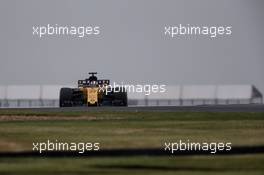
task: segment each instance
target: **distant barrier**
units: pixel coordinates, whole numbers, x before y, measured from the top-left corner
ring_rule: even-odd
[[[219,104],[223,105],[234,104],[263,104],[263,97],[259,90],[255,87],[251,85],[223,85],[219,86],[211,85],[191,85],[187,86],[167,86],[165,93],[155,93],[148,95],[141,93],[128,93],[128,106],[183,106],[206,105],[212,105]],[[61,87],[75,87],[70,85],[13,85],[9,86],[0,86],[0,108],[6,108],[49,107],[59,107],[59,92]]]

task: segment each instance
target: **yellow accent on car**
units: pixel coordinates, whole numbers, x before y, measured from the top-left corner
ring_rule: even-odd
[[[96,105],[98,102],[98,92],[99,88],[95,87],[90,87],[92,88],[87,88],[88,93],[87,94],[87,103],[92,105]]]

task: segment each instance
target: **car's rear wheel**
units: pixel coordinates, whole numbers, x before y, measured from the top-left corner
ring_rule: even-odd
[[[59,103],[60,107],[71,107],[73,104],[72,98],[73,96],[73,92],[71,88],[61,88],[60,93],[60,98]]]
[[[127,93],[124,89],[123,91],[117,92],[114,93],[113,105],[116,106],[126,106],[128,105],[127,100],[128,102],[127,97]]]

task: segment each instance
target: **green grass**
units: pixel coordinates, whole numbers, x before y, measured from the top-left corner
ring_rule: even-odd
[[[0,111],[0,116],[18,116],[37,117],[32,121],[0,121],[0,152],[11,151],[28,151],[32,150],[32,142],[44,142],[48,140],[67,142],[100,142],[100,149],[135,148],[163,148],[165,141],[175,142],[182,140],[193,142],[232,142],[232,146],[249,146],[264,145],[264,113],[229,113],[183,112],[65,112],[51,112],[13,111]],[[152,157],[137,156],[133,157],[124,157],[86,158],[49,158],[42,157],[36,158],[0,158],[0,174],[111,174],[216,174],[264,174],[264,154],[253,155],[227,156],[192,156],[182,157],[178,156]],[[87,116],[92,118],[88,120],[80,118],[80,120],[64,120],[65,117],[77,117]],[[35,119],[42,116],[51,116],[44,121]],[[52,120],[55,116],[59,120]]]
[[[170,175],[174,174],[201,175],[206,174],[241,175],[245,175],[249,174],[254,175],[261,175],[264,171],[264,154],[260,155],[228,156],[197,156],[183,157],[179,156],[163,157],[129,157],[131,158],[124,157],[114,158],[110,157],[98,158],[47,158],[43,157],[37,158],[12,158],[0,159],[0,175],[11,174],[21,174],[25,175],[46,174],[68,175],[75,174],[81,175],[82,174],[105,174],[109,175],[120,174],[132,175],[136,174],[143,175],[149,174],[164,175],[162,174]]]
[[[0,151],[20,151],[32,149],[32,142],[37,142],[51,140],[56,140],[68,142],[100,142],[102,148],[106,149],[119,148],[160,148],[165,141],[169,141],[188,140],[196,142],[232,142],[233,145],[264,145],[264,117],[263,113],[177,113],[159,113],[147,112],[143,113],[131,112],[112,112],[108,113],[104,112],[97,112],[95,113],[75,113],[75,116],[93,116],[92,120],[81,120],[67,121],[63,120],[27,121],[1,121],[0,126]],[[58,116],[64,116],[63,113]],[[51,118],[55,115],[52,113]]]

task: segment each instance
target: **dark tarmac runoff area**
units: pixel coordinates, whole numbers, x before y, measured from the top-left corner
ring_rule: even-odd
[[[3,110],[22,111],[24,110],[28,111],[29,110],[33,112],[87,112],[101,112],[99,111],[105,112],[109,111],[110,112],[264,112],[264,105],[262,104],[243,104],[237,105],[211,105],[189,106],[139,106],[133,107],[135,106],[123,107],[81,107],[51,108],[0,108],[0,111]]]

